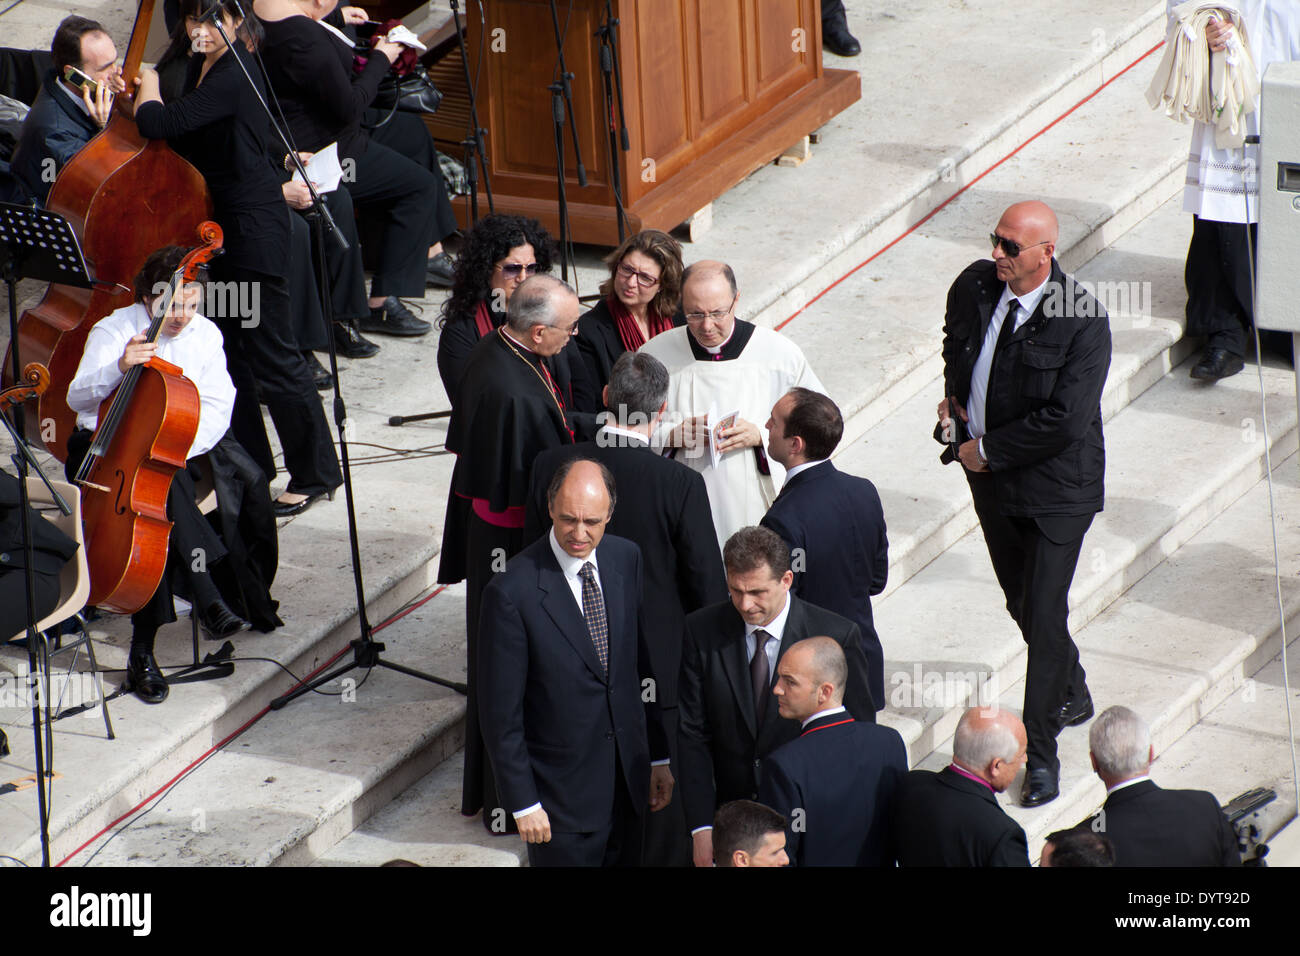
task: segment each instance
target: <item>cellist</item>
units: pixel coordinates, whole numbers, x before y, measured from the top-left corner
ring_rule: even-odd
[[[68,404],[77,414],[78,429],[68,441],[67,473],[71,481],[89,447],[102,401],[112,393],[131,366],[144,364],[155,355],[179,367],[198,389],[201,404],[197,433],[187,456],[187,468],[176,471],[168,493],[167,514],[173,525],[169,541],[167,568],[152,600],[132,616],[133,631],[127,670],[128,687],[145,703],[161,703],[169,689],[153,655],[156,632],[164,624],[174,621],[173,592],[190,600],[200,623],[211,637],[226,637],[246,625],[226,604],[209,570],[228,553],[224,543],[196,507],[194,475],[198,458],[219,444],[229,427],[236,392],[226,368],[220,329],[198,311],[203,289],[200,282],[187,283],[176,295],[155,343],[146,341],[156,303],[186,253],[180,246],[168,246],[150,255],[133,282],[136,302],[105,317],[90,331],[81,363],[68,390]]]

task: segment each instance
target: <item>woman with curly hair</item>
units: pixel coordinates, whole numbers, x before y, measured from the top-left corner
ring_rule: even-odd
[[[656,335],[682,323],[674,318],[679,308],[683,267],[681,247],[670,235],[658,230],[645,230],[628,238],[604,260],[611,275],[599,288],[603,300],[581,317],[576,344],[583,359],[595,394],[599,397],[608,383],[613,365],[625,351],[635,351]]]
[[[491,214],[476,223],[465,238],[456,263],[451,297],[443,304],[438,324],[441,330],[437,359],[438,369],[449,400],[454,406],[464,370],[475,345],[485,336],[505,323],[508,304],[515,290],[530,275],[550,272],[556,252],[555,241],[537,220],[518,216]],[[587,414],[574,424],[579,431],[594,434],[597,400],[583,361],[575,349],[567,347],[557,355],[547,359],[567,409]]]

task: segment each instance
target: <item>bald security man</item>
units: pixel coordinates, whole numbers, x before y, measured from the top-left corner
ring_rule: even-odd
[[[1037,807],[1058,797],[1060,769],[1055,739],[1063,727],[1083,723],[1093,716],[1092,701],[1068,625],[1068,594],[1087,529],[1103,505],[1105,460],[1100,401],[1111,358],[1109,319],[1102,305],[1064,273],[1054,257],[1058,233],[1057,217],[1045,203],[1033,201],[1010,205],[991,234],[993,260],[981,259],[964,269],[949,290],[944,329],[945,396],[938,406],[937,440],[944,441],[967,430],[959,452],[997,579],[1028,649],[1023,716],[1028,739],[1028,768],[1021,794],[1022,806]]]
[[[632,542],[603,533],[617,501],[613,477],[601,463],[579,458],[559,467],[548,491],[552,531],[517,554],[484,589],[479,641],[480,723],[504,810],[512,814],[533,866],[639,865],[644,809],[658,810],[669,803],[673,784],[667,744],[654,694],[642,695],[643,680],[651,677],[643,634],[641,552]]]
[[[757,799],[787,817],[786,849],[795,866],[894,866],[890,827],[896,790],[908,767],[905,745],[895,729],[854,719],[842,704],[849,669],[842,647],[830,637],[812,637],[793,644],[780,659],[773,691],[781,717],[800,721],[801,735],[773,751],[763,762]]]
[[[1009,787],[1026,761],[1026,731],[1021,721],[1011,712],[995,708],[972,707],[964,713],[955,732],[953,763],[938,773],[915,769],[902,780],[895,801],[894,837],[900,866],[942,867],[1029,867],[1025,831],[1000,807],[996,795]]]

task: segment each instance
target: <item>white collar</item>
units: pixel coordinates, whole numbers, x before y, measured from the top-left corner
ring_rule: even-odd
[[[591,563],[598,575],[600,571],[596,554],[599,548],[594,549],[588,557],[584,558],[575,557],[567,553],[560,544],[552,526],[548,539],[552,552],[566,577],[575,579],[579,579],[579,572],[585,563]]]
[[[629,441],[621,440],[614,440],[606,436],[617,436],[621,439],[631,440],[639,445],[650,446],[650,438],[643,433],[609,425],[603,425],[598,432],[596,438],[597,445],[601,447],[618,446],[626,446]]]
[[[829,461],[829,459],[822,459],[814,461],[808,461],[787,470],[785,480],[787,483],[798,474]]]
[[[1149,772],[1148,772],[1117,784],[1107,789],[1108,796],[1120,790],[1144,781],[1149,780]]]
[[[68,98],[74,102],[84,115],[93,119],[90,112],[81,96],[71,90],[61,77],[56,74],[54,82],[57,88],[63,92]]]
[[[757,630],[761,628],[768,634],[777,639],[779,648],[791,605],[790,594],[788,590],[785,595],[785,603],[783,608],[773,620],[767,625],[757,625],[745,624],[745,633],[747,639]]]
[[[835,707],[820,711],[807,718],[801,723],[801,727],[806,728],[809,723],[824,717],[846,712],[846,708],[842,705]]]
[[[1038,304],[1044,292],[1045,287],[1051,277],[1050,270],[1048,275],[1038,287],[1023,294],[1017,295],[1011,288],[1009,283],[1004,287],[1004,291],[999,303],[1000,307],[1007,304],[1013,298],[1018,300],[1021,308],[1025,310],[1025,317],[1032,315]]]
[[[516,345],[525,350],[540,357],[540,353],[538,353],[531,347],[520,342],[512,336],[505,326],[501,326],[500,329],[502,335],[503,335]]]
[[[716,355],[720,353],[723,348],[727,345],[735,333],[737,320],[733,318],[733,327],[732,331],[724,341],[718,345],[713,347],[705,346],[700,345],[705,351],[711,355]],[[690,334],[689,329],[687,334]]]

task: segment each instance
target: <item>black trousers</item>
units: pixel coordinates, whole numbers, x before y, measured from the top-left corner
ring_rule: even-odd
[[[317,284],[312,247],[313,237],[311,228],[302,216],[294,215],[290,217],[291,227],[291,241],[288,278],[293,334],[298,348],[303,351],[327,348],[326,331]]]
[[[428,248],[442,237],[434,235],[440,189],[446,195],[440,180],[413,161],[380,143],[372,141],[356,160],[355,176],[345,179],[345,185],[355,206],[361,214],[382,216],[383,224],[378,249],[373,250],[376,264],[371,287],[372,296],[397,296],[422,298],[425,291]]]
[[[608,822],[601,829],[590,832],[557,832],[553,829],[549,843],[528,845],[529,867],[586,867],[639,866],[641,861],[641,832],[643,817],[631,799],[620,763],[616,753],[614,798]]]
[[[504,569],[504,560],[518,553],[524,545],[523,529],[504,528],[489,524],[471,512],[468,517],[466,595],[467,657],[467,703],[464,770],[461,813],[470,817],[481,808],[485,827],[492,831],[494,819],[504,821],[509,832],[514,830],[512,811],[520,808],[502,808],[495,786],[495,780],[482,738],[478,700],[478,638],[482,593],[493,574]]]
[[[22,567],[13,567],[0,572],[0,643],[22,635],[27,625],[27,595],[26,576]],[[59,590],[59,572],[36,570],[34,574],[35,621],[39,622],[43,617],[51,613],[58,604]]]
[[[256,314],[252,317],[224,316],[215,319],[223,334],[228,370],[237,392],[230,425],[235,437],[270,480],[277,473],[261,413],[259,399],[266,404],[283,448],[285,467],[289,475],[288,492],[308,495],[330,491],[342,484],[342,477],[323,407],[292,330],[286,278],[235,266],[224,266],[219,258],[213,265],[214,281],[243,283],[258,290]]]
[[[821,0],[821,19],[824,24],[838,22],[842,25],[846,25],[846,16],[842,0]]]
[[[1000,513],[991,474],[966,472],[974,503],[996,576],[1005,596],[1007,609],[1017,624],[1028,647],[1023,720],[1028,737],[1028,769],[1050,769],[1059,773],[1056,739],[1059,730],[1056,715],[1067,699],[1086,690],[1086,676],[1068,628],[1068,594],[1084,538],[1093,516],[1010,517]]]
[[[168,541],[168,554],[163,575],[151,600],[132,615],[133,632],[132,647],[152,651],[157,629],[175,620],[173,595],[178,595],[191,602],[196,609],[204,609],[222,597],[208,569],[225,558],[227,551],[219,536],[199,511],[196,501],[195,477],[198,473],[197,460],[191,459],[184,468],[176,469],[169,487],[166,508],[167,515],[173,524]],[[93,436],[90,430],[78,427],[68,441],[65,473],[69,481],[73,480],[89,448]]]
[[[361,245],[359,240],[355,213],[351,196],[347,189],[341,187],[322,196],[340,233],[350,246],[347,250],[342,249],[336,238],[327,232],[323,237],[325,264],[330,287],[329,292],[334,321],[346,321],[363,318],[369,315]],[[312,232],[313,264],[317,254],[316,237]]]
[[[1194,216],[1194,227],[1185,265],[1185,284],[1188,296],[1186,308],[1186,334],[1207,337],[1206,347],[1224,349],[1240,358],[1246,354],[1247,332],[1253,325],[1250,267],[1247,244],[1247,228],[1252,243],[1256,242],[1257,226],[1252,224],[1218,222]]]

